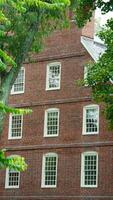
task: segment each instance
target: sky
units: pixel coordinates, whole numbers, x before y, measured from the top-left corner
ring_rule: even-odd
[[[94,36],[94,41],[99,43],[104,44],[102,40],[95,34],[98,33],[101,29],[106,23],[108,19],[113,18],[113,12],[111,12],[111,11],[106,14],[102,15],[101,12],[101,11],[98,7],[95,12],[95,29],[94,33],[95,31]],[[106,1],[108,0],[104,0]]]
[[[113,19],[113,12],[111,12],[111,11],[106,14],[102,15],[100,9],[98,9],[100,8],[96,9],[95,14],[95,19],[98,20],[99,20],[100,27],[101,26],[102,26],[106,23],[107,19],[111,18],[112,17]]]

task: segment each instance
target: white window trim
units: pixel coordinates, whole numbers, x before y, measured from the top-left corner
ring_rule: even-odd
[[[14,88],[14,84],[13,84],[10,94],[12,95],[19,94],[23,94],[25,91],[25,68],[23,67],[22,66],[20,70],[24,70],[24,78],[23,87],[23,91],[16,91],[15,93]]]
[[[97,188],[98,186],[98,153],[95,151],[89,151],[87,152],[83,152],[81,155],[81,187],[88,188]],[[84,182],[84,159],[85,155],[96,155],[97,159],[96,168],[96,185],[85,185]]]
[[[88,81],[87,80],[88,72],[88,67],[86,66],[84,66],[84,80]],[[88,83],[85,83],[84,86],[87,87],[88,87]]]
[[[20,184],[20,172],[18,172],[19,174],[19,182],[18,186],[9,186],[9,168],[7,168],[6,171],[5,186],[5,188],[8,189],[12,189],[16,188],[14,189],[19,188]]]
[[[23,124],[23,115],[19,114],[17,115],[21,115],[21,136],[16,137],[12,137],[11,135],[12,125],[12,116],[15,114],[10,114],[9,117],[9,127],[8,136],[8,140],[10,140],[21,139],[22,138]]]
[[[109,80],[111,83],[112,84],[113,84],[113,80],[110,78]]]
[[[43,154],[42,163],[42,175],[41,184],[41,188],[56,188],[57,186],[57,176],[58,162],[58,154],[56,153],[45,153],[47,154]],[[56,185],[45,185],[45,159],[48,155],[50,157],[51,155],[51,157],[55,156],[56,158]]]
[[[99,105],[91,104],[93,105],[88,105],[83,107],[83,122],[82,135],[94,135],[99,134]],[[97,132],[91,132],[87,133],[86,130],[86,109],[88,108],[97,108],[98,109],[98,113],[97,124]]]
[[[57,108],[51,108],[46,110],[45,111],[44,124],[44,137],[57,137],[59,134],[59,120],[60,110]],[[47,132],[47,116],[48,112],[53,112],[56,111],[58,112],[58,130],[56,135],[48,135]]]
[[[54,63],[50,63],[47,65],[46,72],[46,91],[53,90],[59,90],[61,86],[61,63],[59,62],[52,62]],[[54,65],[59,65],[60,67],[60,74],[59,83],[59,87],[55,87],[49,88],[49,68]]]

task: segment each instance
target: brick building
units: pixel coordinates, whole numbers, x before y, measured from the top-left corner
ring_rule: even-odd
[[[12,106],[25,108],[27,107],[32,109],[33,113],[25,116],[17,115],[11,115],[6,118],[4,126],[4,132],[0,139],[0,146],[7,149],[9,155],[20,155],[24,156],[28,164],[28,168],[25,172],[21,173],[13,171],[5,170],[0,171],[0,199],[12,200],[13,199],[23,199],[30,200],[34,199],[41,200],[93,200],[91,199],[99,200],[103,199],[108,200],[113,198],[113,132],[107,131],[106,122],[102,114],[103,107],[91,101],[91,90],[87,87],[78,87],[75,81],[85,76],[84,64],[93,58],[82,45],[92,41],[93,31],[91,32],[93,24],[88,25],[83,31],[77,29],[73,23],[71,23],[71,29],[62,31],[58,31],[53,34],[46,41],[44,52],[34,56],[31,60],[25,63],[12,89],[9,101]],[[85,37],[82,37],[82,44],[80,38],[85,32]]]

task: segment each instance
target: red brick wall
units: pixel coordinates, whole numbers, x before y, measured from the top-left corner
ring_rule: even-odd
[[[100,106],[100,123],[99,134],[90,136],[82,135],[83,115],[83,106],[92,104],[90,100],[86,102],[65,103],[57,104],[45,105],[33,107],[33,113],[29,115],[24,116],[23,125],[23,130],[22,139],[14,140],[8,140],[8,119],[6,120],[6,124],[4,128],[4,137],[1,137],[1,143],[5,146],[13,146],[17,145],[16,148],[23,146],[30,145],[30,146],[37,145],[42,145],[61,144],[59,145],[74,143],[78,143],[87,142],[85,143],[92,142],[94,143],[99,142],[103,142],[107,141],[111,142],[113,140],[113,136],[112,131],[108,131],[106,125],[105,119],[103,117],[102,113],[102,109]],[[49,108],[59,108],[60,112],[60,125],[59,136],[54,138],[47,138],[43,137],[44,135],[44,114],[46,109],[48,109]]]
[[[20,188],[18,189],[4,189],[5,179],[5,171],[0,171],[0,175],[2,176],[2,180],[0,183],[1,189],[0,194],[0,198],[1,200],[3,195],[10,196],[22,196],[22,198],[17,197],[20,199],[24,199],[24,195],[25,196],[27,196],[25,199],[41,199],[39,200],[46,199],[56,199],[61,200],[70,199],[69,197],[73,197],[71,199],[75,199],[79,200],[84,199],[89,199],[88,196],[91,196],[90,200],[94,196],[113,196],[112,183],[113,177],[113,173],[111,173],[113,168],[113,149],[112,147],[106,148],[107,147],[77,148],[69,148],[61,149],[63,148],[56,149],[52,148],[52,149],[28,151],[20,152],[17,151],[16,153],[22,155],[26,158],[28,165],[28,169],[25,173],[21,173],[20,182]],[[99,156],[99,168],[98,173],[99,171],[98,187],[96,188],[82,188],[80,187],[81,169],[81,153],[85,151],[90,151],[92,150],[98,152]],[[56,152],[58,155],[58,166],[57,187],[55,188],[41,188],[41,181],[42,163],[42,159],[43,153],[47,153],[48,152]],[[102,199],[97,197],[96,200],[100,200]],[[108,197],[106,198],[103,199],[109,200],[110,198]],[[16,152],[9,152],[13,154]],[[108,168],[108,163],[110,163],[110,164]],[[32,196],[31,198],[27,197]],[[83,196],[84,198],[81,197]],[[5,198],[8,199],[10,198]]]
[[[86,55],[85,55],[78,57],[78,56],[66,58],[54,59],[50,61],[40,62],[25,65],[26,71],[25,93],[20,95],[11,95],[10,98],[10,102],[15,104],[19,104],[28,103],[38,102],[38,103],[47,101],[61,99],[82,97],[89,96],[89,90],[85,88],[85,90],[83,87],[81,88],[77,86],[76,81],[77,80],[81,78],[83,78],[83,71],[84,65],[88,60],[89,57]],[[51,63],[52,62],[61,62],[61,89],[59,90],[50,91],[46,91],[46,70],[47,64]]]
[[[80,43],[80,38],[81,32],[72,25],[72,29],[67,31],[55,32],[51,37],[47,39],[45,51],[39,55],[35,55],[32,59],[34,59],[34,63],[25,64],[26,74],[25,93],[20,95],[11,95],[9,99],[10,104],[16,105],[18,107],[27,107],[32,108],[33,112],[32,114],[24,116],[23,137],[19,140],[8,140],[8,117],[6,118],[4,126],[4,132],[2,136],[0,136],[0,146],[8,149],[8,155],[12,154],[21,155],[25,157],[28,164],[28,170],[21,174],[20,189],[4,189],[5,181],[5,171],[0,171],[0,199],[25,199],[29,200],[34,199],[43,200],[47,199],[62,200],[84,200],[88,199],[92,200],[94,196],[113,196],[113,146],[112,142],[113,138],[113,132],[107,129],[105,120],[102,114],[102,106],[100,106],[100,129],[98,135],[90,136],[82,136],[83,106],[92,104],[90,96],[90,89],[86,87],[78,87],[74,82],[80,78],[83,78],[83,74],[84,64],[91,59]],[[99,156],[99,176],[98,188],[80,188],[81,160],[81,153],[85,151],[92,151],[97,151]],[[58,155],[58,180],[57,188],[52,189],[42,188],[41,187],[42,155],[49,152],[56,152]],[[49,108],[60,108],[60,129],[59,136],[54,138],[43,138],[44,124],[44,111]],[[46,77],[46,68],[47,64],[56,61],[61,62],[61,89],[54,91],[45,91]],[[101,197],[95,197],[94,200],[101,200]],[[109,200],[109,197],[106,197],[105,200]],[[89,199],[88,196],[92,196]]]
[[[82,35],[90,38],[94,38],[94,15],[89,23],[88,21],[87,23],[83,29],[82,30]]]

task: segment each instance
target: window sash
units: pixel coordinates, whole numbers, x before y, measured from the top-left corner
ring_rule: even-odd
[[[53,90],[60,89],[60,85],[61,71],[61,64],[59,63],[51,63],[51,64],[47,66],[47,77],[46,86],[46,90]]]
[[[6,172],[6,177],[5,188],[19,188],[20,178],[20,172],[13,170],[9,170],[7,167]]]
[[[22,134],[23,120],[23,115],[19,115],[19,114],[14,115],[10,114],[9,119],[9,135],[8,133],[9,137],[8,139],[21,139],[22,138]]]
[[[24,93],[25,85],[25,68],[22,67],[20,70],[20,71],[13,85],[11,90],[11,94],[19,94]]]
[[[43,156],[42,171],[42,187],[53,188],[55,188],[57,183],[57,167],[58,159],[57,154],[51,153],[50,154],[44,155]]]
[[[85,152],[87,153],[83,153],[82,156],[81,165],[82,163],[81,170],[81,187],[97,187],[98,177],[98,154],[95,152]]]
[[[83,112],[83,135],[88,134],[86,135],[91,134],[98,134],[99,132],[99,106],[95,105],[91,105],[93,106],[88,106],[84,107]]]
[[[45,111],[45,115],[44,130],[44,136],[47,137],[54,137],[58,136],[59,132],[59,109],[49,109]]]

